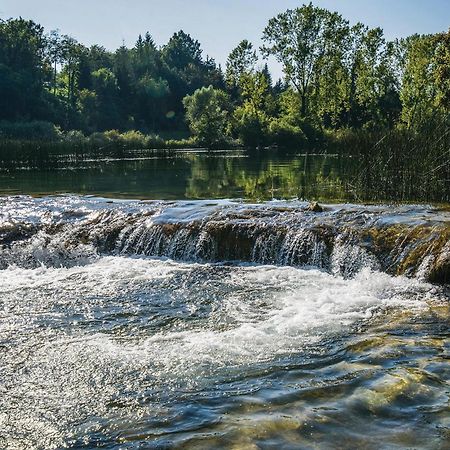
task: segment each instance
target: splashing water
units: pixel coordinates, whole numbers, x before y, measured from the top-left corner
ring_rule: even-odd
[[[35,200],[24,198],[3,206],[0,296],[0,449],[96,448],[268,448],[274,445],[289,448],[445,448],[449,435],[449,308],[445,288],[401,276],[395,277],[380,271],[386,262],[369,249],[356,243],[335,229],[318,232],[318,223],[359,227],[391,217],[378,208],[368,213],[359,210],[316,215],[304,212],[301,205],[239,205],[228,202],[202,204],[116,203],[66,197]],[[417,226],[417,214],[423,224],[423,211],[404,213],[408,227]],[[433,227],[440,221],[435,213]]]

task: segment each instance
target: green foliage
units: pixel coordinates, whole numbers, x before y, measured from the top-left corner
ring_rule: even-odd
[[[194,137],[189,137],[191,138],[177,139],[170,139],[166,141],[165,140],[164,147],[155,147],[157,148],[178,149],[190,149],[198,147],[198,143]]]
[[[202,52],[200,43],[192,38],[190,35],[181,30],[173,35],[165,47],[164,47],[162,55],[165,62],[171,67],[182,69],[186,68],[190,64],[201,63],[202,57],[201,59]]]
[[[248,40],[242,40],[239,44],[230,54],[228,57],[226,67],[226,73],[225,77],[227,85],[232,89],[240,86],[242,77],[253,72],[258,59],[256,52],[253,48],[253,46]]]
[[[134,47],[130,49],[122,45],[114,54],[97,45],[87,48],[71,37],[52,30],[46,37],[42,27],[30,21],[12,19],[0,23],[0,119],[13,120],[43,119],[52,121],[65,129],[80,128],[86,132],[116,128],[123,130],[137,128],[144,132],[155,131],[185,130],[182,99],[203,86],[224,87],[223,74],[211,58],[203,59],[200,43],[182,31],[175,33],[165,46],[158,48],[149,33],[139,37]]]
[[[158,149],[164,150],[182,148],[191,148],[198,145],[193,138],[173,140],[175,139],[164,140],[160,136],[151,134],[147,135],[137,131],[130,131],[122,133],[117,130],[110,130],[103,132],[95,132],[88,136],[77,130],[62,132],[52,124],[47,122],[12,123],[0,121],[0,166],[7,167],[17,167],[17,165],[24,165],[30,167],[50,167],[55,166],[61,161],[82,161],[86,158],[131,157],[136,154],[143,155],[149,154]]]
[[[437,96],[436,100],[438,105],[448,111],[450,110],[450,29],[445,33],[441,33],[435,36],[436,47],[435,60],[435,66],[433,76],[433,80],[437,87]]]
[[[263,33],[264,45],[261,50],[265,57],[273,56],[283,65],[284,79],[273,84],[267,65],[258,67],[258,55],[250,41],[242,40],[228,57],[225,74],[211,57],[204,58],[200,42],[183,31],[176,32],[164,46],[158,46],[148,32],[139,36],[132,49],[122,45],[113,53],[98,45],[87,48],[72,37],[53,31],[46,35],[41,25],[20,18],[0,22],[0,120],[19,123],[14,131],[12,126],[4,137],[74,141],[76,145],[125,148],[163,145],[164,141],[147,136],[180,134],[183,140],[170,140],[171,145],[202,145],[213,147],[236,140],[245,147],[276,145],[283,147],[317,147],[322,141],[324,130],[364,130],[370,134],[403,127],[424,132],[439,125],[448,115],[450,106],[450,32],[424,36],[417,35],[395,42],[387,42],[380,27],[371,29],[360,23],[351,26],[340,14],[309,4],[282,13],[270,20]],[[36,123],[52,122],[62,130],[80,129],[83,134],[58,136],[57,128],[38,129]],[[188,138],[190,129],[194,139]]]
[[[311,96],[318,87],[319,81],[318,75],[324,67],[328,65],[342,45],[348,32],[348,23],[338,14],[315,6],[311,3],[294,10],[289,10],[270,20],[263,34],[263,40],[268,44],[262,48],[265,55],[272,55],[282,64],[286,78],[295,88],[300,95],[302,117],[306,117],[311,111]]]
[[[151,142],[145,135],[138,131],[129,131],[122,134],[118,136],[119,142],[126,148],[131,148],[138,149],[147,148],[148,144]]]
[[[43,27],[33,22],[19,18],[0,22],[0,119],[13,120],[19,120],[23,118],[35,118],[45,110],[44,85],[49,73],[45,58],[45,52],[46,44]]]
[[[227,95],[224,91],[216,89],[210,86],[195,91],[193,95],[186,96],[183,102],[186,109],[186,118],[193,134],[196,138],[199,144],[211,148],[217,147],[227,142],[227,134],[228,114],[227,107],[229,100]]]
[[[161,49],[161,58],[163,65],[163,75],[167,79],[170,91],[170,98],[171,106],[167,111],[175,113],[169,120],[180,128],[184,124],[183,117],[183,100],[185,96],[193,94],[198,89],[211,85],[216,88],[220,88],[224,87],[223,75],[217,66],[214,60],[208,57],[204,61],[202,54],[200,43],[185,32],[181,31],[174,34],[166,45]]]
[[[21,139],[39,141],[55,141],[61,138],[62,135],[59,129],[52,123],[42,121],[20,122],[14,122],[0,121],[0,139]]]
[[[63,142],[70,144],[74,146],[81,146],[87,143],[87,139],[85,135],[79,130],[71,130],[63,134],[62,141]]]
[[[403,52],[402,69],[403,74],[402,79],[402,89],[400,95],[403,107],[402,112],[402,119],[409,128],[414,127],[419,127],[431,119],[435,115],[435,111],[437,94],[437,86],[433,81],[433,75],[435,68],[434,56],[436,51],[436,40],[430,35],[415,35],[403,40],[399,44]]]
[[[86,138],[86,142],[91,148],[98,149],[109,149],[115,152],[115,156],[121,155],[124,150],[139,150],[157,148],[162,148],[166,147],[165,141],[154,135],[146,135],[136,130],[121,133],[117,130],[110,130],[103,132],[96,132]]]
[[[250,101],[235,109],[234,116],[233,129],[234,133],[245,147],[252,148],[259,147],[266,144],[269,119],[265,113],[254,108]]]
[[[242,102],[242,104],[236,108],[233,115],[232,128],[233,135],[237,136],[243,145],[250,148],[260,147],[267,144],[267,135],[270,115],[273,111],[273,98],[271,92],[270,79],[264,71],[248,71],[241,74],[239,80],[239,85]]]
[[[95,110],[97,114],[94,126],[96,129],[105,130],[120,127],[121,122],[120,114],[118,108],[118,99],[119,93],[118,88],[117,79],[113,72],[105,67],[92,72],[92,83],[95,94],[94,100]]]
[[[385,42],[381,28],[369,29],[361,24],[350,27],[348,22],[338,14],[310,5],[286,11],[270,21],[264,32],[264,38],[266,45],[263,50],[266,55],[274,55],[283,65],[286,78],[298,94],[299,111],[302,118],[306,118],[313,123],[318,121],[328,128],[354,127],[377,128],[392,127],[399,118],[401,107],[398,92],[399,83],[395,73],[395,57],[393,44]]]
[[[305,134],[299,125],[294,125],[285,118],[279,118],[271,121],[269,128],[269,138],[270,144],[276,144],[283,148],[294,149],[296,150],[305,148],[307,144],[307,139]]]

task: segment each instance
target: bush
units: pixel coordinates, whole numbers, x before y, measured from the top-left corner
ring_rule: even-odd
[[[233,128],[234,133],[245,147],[251,148],[255,148],[266,144],[268,125],[268,119],[266,114],[262,111],[256,111],[250,104],[244,104],[244,105],[236,109],[234,115],[235,122]]]
[[[19,122],[14,122],[0,121],[0,138],[5,139],[16,139],[40,141],[56,141],[62,138],[62,134],[58,127],[49,122],[41,121]]]
[[[167,144],[166,141],[159,136],[157,135],[150,135],[146,136],[146,148],[153,149],[161,149],[166,148]]]
[[[147,148],[148,139],[144,134],[139,131],[132,130],[118,135],[118,141],[124,149],[134,150],[137,149],[143,149]],[[108,132],[104,133],[107,134]]]
[[[89,137],[89,142],[91,146],[97,149],[103,149],[111,145],[111,141],[110,140],[106,134],[102,132],[94,132],[96,133],[92,133]]]
[[[176,140],[172,139],[167,141],[162,141],[163,146],[169,149],[180,149],[195,148],[199,146],[195,138],[191,137],[192,138],[180,139]]]
[[[269,140],[271,144],[275,144],[281,147],[286,148],[301,148],[305,147],[307,143],[307,139],[302,129],[298,126],[292,125],[282,118],[277,119],[273,119],[269,126]]]
[[[70,144],[80,145],[88,143],[88,139],[81,131],[77,130],[72,130],[67,132],[63,135],[63,141]]]

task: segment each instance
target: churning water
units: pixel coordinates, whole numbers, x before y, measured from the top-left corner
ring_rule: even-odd
[[[178,448],[299,448],[312,449],[447,448],[450,437],[449,303],[445,286],[428,284],[448,257],[448,214],[424,207],[375,207],[337,206],[313,213],[301,202],[280,202],[252,205],[229,202],[117,202],[68,196],[43,198],[5,197],[0,202],[0,449],[106,448],[115,449]],[[412,258],[422,248],[421,257]]]

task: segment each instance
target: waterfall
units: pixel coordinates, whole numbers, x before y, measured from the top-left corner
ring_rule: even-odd
[[[0,269],[11,265],[34,267],[39,265],[66,266],[85,264],[103,254],[163,257],[181,261],[216,262],[240,262],[299,267],[315,267],[336,275],[351,277],[364,268],[384,271],[393,275],[403,274],[442,283],[449,282],[450,228],[449,213],[420,208],[359,207],[346,205],[329,206],[322,212],[311,212],[301,203],[251,205],[231,202],[218,202],[211,204],[204,202],[150,202],[124,202],[117,204],[85,199],[74,200],[68,204],[60,202],[55,198],[39,203],[30,198],[22,202],[20,212],[11,205],[3,207],[0,219]]]

